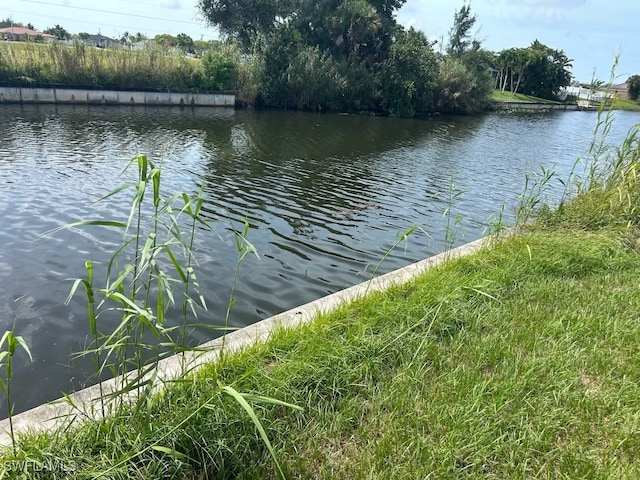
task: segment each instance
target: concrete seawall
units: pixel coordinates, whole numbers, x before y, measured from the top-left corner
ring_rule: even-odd
[[[0,104],[6,103],[39,104],[82,104],[105,105],[133,105],[196,106],[214,106],[235,107],[235,95],[229,94],[202,94],[130,91],[94,90],[59,88],[33,88],[11,87],[0,87]]]
[[[579,109],[577,104],[551,104],[527,102],[494,102],[494,106],[499,110],[519,110],[546,111],[551,110],[572,111],[576,111]]]
[[[486,237],[454,249],[335,293],[240,329],[226,335],[224,346],[226,353],[238,351],[259,342],[265,342],[278,327],[291,328],[311,322],[318,314],[331,311],[346,302],[350,302],[374,292],[385,290],[392,286],[405,283],[434,267],[442,264],[451,259],[468,255],[477,252],[486,244],[491,241],[491,237]],[[77,406],[76,410],[64,399],[36,407],[13,417],[14,430],[16,434],[31,431],[52,431],[74,422],[83,421],[87,419],[97,419],[101,416],[99,406],[100,388],[97,384],[69,395],[70,400]],[[160,361],[155,384],[157,388],[170,381],[178,378],[185,369],[192,370],[206,363],[214,361],[218,358],[223,344],[222,337],[197,347],[197,351],[169,357]],[[0,445],[9,446],[11,442],[8,418],[0,421]],[[122,385],[122,379],[115,378],[102,383],[104,395],[117,390],[118,385]],[[132,394],[126,400],[133,400],[136,395]]]

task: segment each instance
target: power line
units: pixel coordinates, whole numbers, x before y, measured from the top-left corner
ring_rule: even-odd
[[[81,10],[89,11],[134,17],[147,19],[164,21],[176,23],[180,23],[194,25],[201,25],[196,22],[172,19],[155,17],[135,14],[131,14],[119,12],[97,9],[93,8],[83,7],[68,5],[59,5],[41,1],[35,0],[17,0],[19,1],[28,3],[39,4],[56,7],[71,8]]]
[[[215,28],[211,32],[211,26],[202,21],[198,22],[179,21],[178,24],[185,24],[185,27],[181,27],[172,20],[151,16],[112,12],[121,16],[145,18],[164,22],[164,26],[156,25],[152,28],[144,21],[145,25],[136,24],[135,26],[125,25],[118,20],[114,23],[92,22],[84,18],[80,19],[75,18],[69,10],[66,15],[57,7],[53,13],[43,14],[37,13],[36,9],[27,12],[18,10],[12,8],[10,13],[24,15],[28,19],[35,17],[46,19],[48,23],[55,22],[75,24],[76,29],[87,30],[77,25],[95,25],[103,32],[113,29],[113,34],[119,35],[124,31],[142,31],[148,35],[153,34],[167,33],[176,35],[180,33],[189,33],[195,38],[202,38],[209,37],[216,38],[220,35]],[[58,7],[63,6],[78,8],[66,5],[60,5],[38,0],[19,0],[24,2]],[[99,12],[111,12],[111,11],[96,9],[81,6],[80,10]],[[129,4],[152,6],[151,4],[130,0]],[[87,16],[89,17],[106,18],[104,15]],[[43,7],[40,11],[45,10]]]
[[[84,25],[94,25],[100,27],[103,33],[105,29],[112,29],[122,31],[142,31],[147,33],[164,34],[164,33],[173,34],[186,33],[182,30],[169,27],[160,29],[154,28],[141,27],[140,25],[130,26],[119,24],[113,24],[101,22],[93,22],[84,19],[80,20],[60,15],[53,17],[49,14],[42,14],[31,11],[24,11],[12,9],[10,13],[15,16],[21,16],[20,21],[28,21],[34,23],[44,23],[39,19],[46,19],[51,23],[67,24],[68,22],[75,23],[80,23]],[[207,32],[202,31],[196,36],[210,36],[217,37],[215,30]],[[199,27],[204,28],[202,25],[194,24]],[[47,27],[40,28],[43,30]],[[37,17],[36,21],[33,17]]]

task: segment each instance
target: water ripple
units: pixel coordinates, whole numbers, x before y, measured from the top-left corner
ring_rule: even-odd
[[[382,273],[436,253],[444,246],[445,209],[462,216],[456,242],[470,241],[482,234],[491,214],[498,212],[504,202],[508,218],[523,187],[525,173],[554,163],[559,173],[568,173],[576,157],[585,152],[596,116],[570,112],[545,115],[498,115],[422,121],[282,112],[259,112],[218,109],[146,109],[87,107],[2,106],[9,121],[0,131],[0,319],[26,337],[37,360],[33,365],[19,364],[16,379],[38,373],[42,381],[17,390],[19,411],[56,397],[62,389],[79,385],[90,365],[69,361],[69,354],[87,345],[86,307],[80,295],[67,306],[63,305],[73,278],[83,276],[85,259],[95,262],[96,278],[104,278],[108,259],[122,241],[122,232],[101,228],[70,228],[42,237],[44,232],[84,219],[127,219],[133,191],[124,191],[100,203],[95,201],[122,183],[134,181],[134,172],[122,172],[133,156],[141,152],[162,166],[162,187],[166,196],[178,191],[194,196],[202,186],[204,216],[212,221],[217,235],[200,228],[194,248],[198,277],[211,310],[199,320],[220,325],[228,302],[237,254],[233,230],[242,229],[242,218],[250,223],[249,237],[261,258],[248,257],[240,267],[232,325],[242,326],[367,279],[394,242],[411,226],[422,227],[387,256],[377,273]],[[613,137],[619,138],[638,116],[619,114]],[[211,337],[211,331],[192,331],[192,342],[202,342]],[[449,188],[465,192],[450,205]]]

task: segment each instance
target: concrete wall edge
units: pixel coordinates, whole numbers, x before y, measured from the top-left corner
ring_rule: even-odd
[[[345,289],[284,312],[255,323],[227,334],[224,343],[225,353],[236,352],[260,342],[266,342],[277,328],[291,328],[314,321],[318,314],[330,312],[342,304],[356,300],[370,293],[383,291],[395,285],[404,284],[423,273],[452,259],[472,254],[478,251],[495,237],[485,237]],[[75,407],[71,406],[65,398],[44,404],[14,416],[13,421],[15,435],[26,432],[53,431],[74,422],[100,418],[100,385],[94,385],[69,395]],[[174,355],[160,361],[158,367],[156,389],[177,378],[183,370],[183,365],[190,369],[196,369],[219,358],[224,339],[218,338],[196,347],[198,351]],[[0,421],[0,445],[9,446],[11,442],[8,418]],[[103,392],[113,392],[117,385],[122,383],[122,376],[102,382]],[[126,400],[132,400],[136,397],[132,392]]]
[[[174,106],[212,106],[235,107],[235,94],[213,94],[170,92],[148,92],[129,90],[118,91],[114,90],[96,90],[61,88],[0,87],[0,104],[72,104],[85,105],[89,104],[142,106],[147,105]]]

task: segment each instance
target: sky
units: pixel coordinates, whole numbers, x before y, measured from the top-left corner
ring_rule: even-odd
[[[471,0],[471,11],[477,15],[475,35],[487,49],[497,51],[513,47],[526,47],[537,39],[547,46],[564,51],[573,61],[572,73],[577,80],[588,83],[593,78],[608,81],[615,57],[619,54],[615,83],[624,82],[629,75],[640,74],[640,0]],[[40,31],[59,23],[71,33],[90,32],[118,38],[126,31],[133,33],[140,32],[150,37],[163,33],[176,34],[185,33],[196,39],[210,40],[218,37],[217,31],[205,23],[197,8],[198,0],[0,0],[0,18],[12,17],[15,21],[32,24]],[[445,42],[452,24],[455,12],[464,4],[463,0],[408,0],[396,17],[401,24],[421,30],[432,40],[438,40],[437,49]]]

